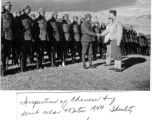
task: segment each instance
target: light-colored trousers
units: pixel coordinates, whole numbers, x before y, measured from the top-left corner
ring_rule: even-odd
[[[106,45],[107,49],[106,54],[106,64],[109,65],[111,64],[112,55],[111,50],[111,44],[110,43]]]

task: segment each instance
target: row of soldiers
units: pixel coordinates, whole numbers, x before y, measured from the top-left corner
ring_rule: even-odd
[[[30,60],[32,64],[34,61],[34,56],[36,52],[36,65],[37,69],[42,68],[43,68],[43,64],[42,64],[44,57],[44,52],[46,51],[52,67],[56,67],[56,60],[57,58],[61,60],[62,62],[62,66],[66,67],[65,66],[69,51],[71,52],[72,63],[76,63],[76,53],[78,53],[78,55],[81,61],[82,54],[81,56],[82,49],[81,40],[82,35],[81,30],[81,26],[85,18],[81,18],[80,23],[79,25],[78,22],[78,17],[76,16],[73,17],[73,21],[74,22],[70,23],[68,14],[65,14],[62,19],[58,19],[58,15],[57,11],[52,13],[52,18],[48,20],[46,20],[45,15],[45,9],[41,7],[38,11],[39,15],[37,18],[33,15],[30,16],[31,9],[29,5],[24,5],[22,11],[18,10],[17,9],[15,19],[12,14],[13,13],[10,13],[12,6],[11,2],[7,1],[6,0],[3,4],[2,19],[2,36],[1,47],[2,45],[1,54],[1,59],[2,63],[1,72],[2,76],[4,76],[6,72],[9,59],[12,49],[13,59],[13,63],[16,64],[20,63],[21,71],[21,72],[25,72],[27,69],[27,58],[30,57]],[[94,29],[97,33],[101,33],[101,28],[104,30],[106,26],[100,27],[102,28],[99,27],[99,23],[96,23]],[[94,40],[95,41],[102,42],[100,41],[99,41],[99,37],[95,37]],[[95,50],[93,51],[97,51],[97,46],[96,44],[94,48]],[[102,50],[102,47],[100,43],[100,47]],[[94,54],[95,59],[96,58],[96,54]]]
[[[121,49],[122,47],[122,54],[125,55],[135,54],[142,55],[150,55],[150,46],[151,42],[150,44],[151,39],[150,36],[147,36],[143,34],[139,34],[141,33],[137,34],[137,32],[135,30],[127,28],[128,27],[123,27],[123,36],[121,44],[122,45]]]
[[[81,18],[79,24],[77,15],[73,17],[73,22],[71,23],[69,19],[69,15],[64,13],[63,18],[58,18],[58,13],[53,11],[52,16],[53,17],[46,21],[45,14],[45,9],[41,8],[38,10],[39,16],[36,18],[35,14],[30,14],[31,10],[30,5],[24,5],[22,11],[18,10],[16,11],[16,15],[15,17],[10,13],[12,5],[9,1],[3,2],[2,21],[2,47],[1,51],[2,59],[1,57],[2,64],[1,71],[2,75],[6,75],[5,74],[11,51],[12,49],[13,64],[20,64],[21,70],[23,72],[25,72],[27,67],[27,58],[30,58],[30,62],[34,64],[35,52],[36,54],[36,65],[37,69],[43,68],[44,51],[46,51],[52,66],[53,67],[57,66],[56,61],[60,59],[63,67],[65,67],[68,55],[70,50],[71,54],[72,63],[76,63],[77,59],[76,58],[77,52],[81,61],[82,58],[82,51],[81,36],[82,38],[81,26],[85,19],[86,18]],[[122,51],[123,55],[140,53],[141,54],[147,54],[147,48],[143,47],[139,44],[139,40],[145,42],[144,36],[138,37],[135,32],[124,28],[123,34],[122,47]],[[95,61],[97,58],[97,53],[99,50],[100,59],[105,58],[104,54],[106,51],[106,44],[104,44],[104,37],[94,36],[92,42],[93,40],[93,57]],[[100,34],[106,29],[106,25],[103,23],[100,25],[98,21],[90,23],[94,33]]]

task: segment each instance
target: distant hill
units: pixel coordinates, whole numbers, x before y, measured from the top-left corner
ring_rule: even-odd
[[[151,15],[150,14],[148,15],[144,15],[137,17],[137,18],[150,19],[151,19]]]

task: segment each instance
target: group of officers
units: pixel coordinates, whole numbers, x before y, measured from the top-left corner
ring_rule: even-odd
[[[58,18],[58,13],[53,11],[52,16],[53,17],[46,21],[45,14],[45,9],[40,7],[38,11],[39,15],[37,18],[34,13],[30,14],[31,10],[30,5],[24,5],[22,9],[15,12],[16,16],[14,18],[11,12],[12,3],[8,1],[4,1],[2,8],[3,8],[2,13],[2,22],[1,57],[1,74],[3,77],[8,69],[8,63],[11,52],[12,53],[13,64],[20,64],[21,72],[25,72],[27,69],[27,59],[29,59],[31,63],[35,63],[35,54],[36,56],[36,69],[43,68],[44,54],[45,50],[46,51],[52,67],[57,67],[57,59],[61,60],[61,65],[65,68],[69,52],[71,53],[72,64],[77,62],[77,52],[80,59],[83,63],[83,69],[87,69],[85,61],[85,55],[88,55],[89,64],[89,68],[95,68],[92,64],[92,60],[97,60],[97,53],[99,49],[100,59],[104,58],[104,54],[106,50],[106,45],[104,42],[104,33],[102,32],[106,30],[106,24],[102,23],[101,26],[98,21],[94,22],[91,22],[91,15],[87,14],[80,19],[80,24],[78,21],[78,17],[76,16],[73,17],[73,22],[71,23],[69,19],[69,15],[64,13],[63,18]],[[129,30],[124,28],[123,31],[123,39],[121,43],[123,47],[122,48],[122,54],[134,54],[138,53],[143,54],[147,54],[147,48],[141,47],[140,41],[143,40],[142,45],[145,41],[144,36],[137,37],[134,31]],[[111,13],[116,13],[116,11],[111,11]],[[113,26],[118,22],[116,21]],[[118,71],[122,71],[119,68]],[[120,39],[119,42],[120,45]]]

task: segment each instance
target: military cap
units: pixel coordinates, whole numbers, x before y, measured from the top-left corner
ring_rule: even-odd
[[[74,16],[73,19],[76,19],[74,18],[78,19],[78,16]]]
[[[95,21],[95,24],[99,24],[99,22],[97,21]]]
[[[6,5],[12,6],[11,2],[9,1],[4,1],[3,4],[3,6],[8,6]]]
[[[67,14],[62,15],[65,17],[69,17],[69,15]]]
[[[43,8],[39,8],[38,12],[41,13],[39,12],[44,12],[46,10]]]
[[[23,8],[23,10],[27,9],[31,9],[29,5],[24,5]]]
[[[35,17],[35,14],[33,13],[30,14],[31,17]]]
[[[111,10],[108,12],[113,14],[116,15],[117,11],[115,10]]]
[[[17,14],[18,13],[22,13],[22,11],[20,10],[16,10],[15,13]]]
[[[85,19],[92,17],[91,14],[86,14],[85,17]]]

